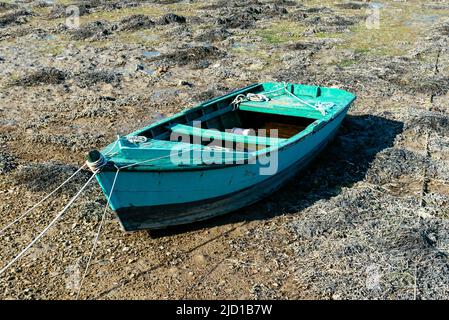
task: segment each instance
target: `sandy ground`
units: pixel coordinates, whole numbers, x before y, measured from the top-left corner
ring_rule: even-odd
[[[156,232],[123,233],[111,211],[80,295],[84,299],[232,299],[449,299],[449,45],[449,5],[446,1],[366,2],[328,1],[163,1],[120,0],[104,1],[1,1],[0,15],[0,226],[7,225],[82,165],[85,153],[113,141],[117,134],[123,134],[205,100],[251,83],[276,80],[341,87],[359,96],[335,140],[310,167],[273,196],[246,209],[199,224]],[[94,183],[49,233],[0,278],[0,299],[75,299],[106,200]],[[77,179],[1,236],[0,260],[2,267],[38,234],[89,177],[85,171]],[[79,29],[69,29],[66,6],[74,4],[81,14]]]

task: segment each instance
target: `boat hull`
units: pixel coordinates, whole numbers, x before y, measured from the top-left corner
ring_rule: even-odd
[[[282,186],[284,182],[296,175],[302,169],[332,140],[347,112],[349,105],[343,111],[316,132],[279,150],[278,155],[278,166],[276,174],[270,175],[260,175],[260,166],[256,164],[246,164],[226,166],[218,169],[200,170],[146,172],[128,171],[120,172],[117,177],[116,184],[110,200],[110,206],[115,211],[122,226],[125,231],[133,231],[145,229],[161,229],[171,226],[190,223],[231,212],[252,204],[264,198]],[[115,175],[115,171],[105,171],[96,176],[105,194],[109,194]]]

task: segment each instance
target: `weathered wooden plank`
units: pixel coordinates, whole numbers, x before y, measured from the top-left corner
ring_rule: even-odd
[[[217,130],[205,129],[189,126],[177,124],[171,127],[171,131],[181,134],[196,136],[200,136],[206,138],[212,138],[225,141],[233,141],[239,143],[251,144],[274,145],[278,144],[287,139],[285,139],[254,136],[248,136],[226,132],[222,132]]]

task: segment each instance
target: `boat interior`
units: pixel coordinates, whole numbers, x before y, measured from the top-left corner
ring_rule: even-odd
[[[265,83],[249,87],[204,103],[198,107],[184,112],[134,133],[149,139],[176,142],[186,142],[192,144],[223,146],[235,150],[251,151],[258,150],[277,144],[298,134],[317,121],[323,118],[323,114],[317,110],[298,100],[298,96],[303,101],[313,103],[320,100],[321,94],[320,87],[277,83]],[[232,103],[238,94],[262,94],[270,99],[259,101],[244,100],[236,106]]]

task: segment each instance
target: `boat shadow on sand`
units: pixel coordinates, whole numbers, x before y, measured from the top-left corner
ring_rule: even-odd
[[[160,230],[154,230],[147,232],[151,237],[156,238],[194,231],[221,225],[226,225],[240,222],[269,219],[275,216],[296,213],[312,205],[317,201],[330,198],[338,195],[343,187],[350,187],[357,182],[363,180],[371,163],[375,158],[377,153],[392,146],[396,136],[403,131],[404,123],[372,115],[347,115],[333,142],[314,159],[310,165],[287,183],[280,189],[268,197],[255,204],[228,214],[207,220],[186,225],[178,226]]]

